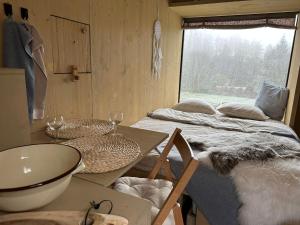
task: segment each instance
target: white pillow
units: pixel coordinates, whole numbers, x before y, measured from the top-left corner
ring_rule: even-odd
[[[244,104],[238,103],[224,103],[217,107],[217,110],[222,113],[228,116],[255,120],[259,120],[263,121],[268,119],[268,118],[263,112],[261,109],[253,105]]]
[[[188,99],[179,103],[172,108],[179,111],[187,112],[198,113],[211,114],[211,115],[216,113],[216,111],[214,107],[209,103],[203,100],[195,99]]]

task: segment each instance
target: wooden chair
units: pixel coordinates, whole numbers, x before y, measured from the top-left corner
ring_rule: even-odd
[[[161,208],[157,207],[159,210],[156,216],[152,217],[152,225],[163,225],[166,221],[166,224],[172,224],[165,219],[168,219],[173,216],[172,221],[174,221],[176,225],[184,225],[182,217],[181,210],[179,203],[177,202],[196,169],[197,169],[199,162],[194,156],[192,151],[187,141],[182,137],[180,129],[176,128],[176,129],[170,138],[160,157],[151,172],[149,173],[148,178],[142,178],[122,177],[117,180],[115,185],[115,189],[124,193],[130,194],[135,196],[144,198],[150,200],[154,205],[155,200],[146,198],[145,196],[140,196],[137,189],[141,189],[143,193],[147,192],[147,188],[151,188],[153,184],[156,185],[158,184],[161,185],[158,189],[158,196],[162,191],[162,183],[167,184],[171,183],[171,187],[168,195],[164,196],[163,202]],[[180,177],[174,186],[172,182],[165,180],[161,180],[155,179],[161,169],[168,170],[167,161],[167,157],[171,150],[174,145],[175,145],[181,156],[183,163],[183,169]],[[130,186],[134,183],[135,185],[132,190],[130,192]],[[151,196],[154,194],[150,190]],[[170,182],[168,183],[163,183],[164,182]],[[126,183],[124,188],[124,183]],[[169,179],[172,177],[168,177]],[[143,183],[145,184],[143,187]]]

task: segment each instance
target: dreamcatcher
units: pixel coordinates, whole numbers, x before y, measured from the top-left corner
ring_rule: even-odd
[[[160,78],[160,74],[162,65],[162,61],[163,55],[162,57],[161,40],[161,24],[159,20],[159,11],[158,2],[157,4],[157,18],[154,23],[153,36],[153,44],[152,63],[152,74],[153,78],[157,80]]]

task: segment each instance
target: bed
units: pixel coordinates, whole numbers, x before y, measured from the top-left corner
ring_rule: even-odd
[[[133,125],[133,127],[164,132],[171,134],[176,127],[182,129],[182,133],[191,145],[201,164],[197,171],[193,176],[187,188],[188,193],[211,225],[268,225],[281,224],[292,221],[300,221],[300,146],[298,137],[289,127],[280,122],[272,120],[260,121],[226,117],[218,114],[212,115],[197,113],[188,113],[168,108],[155,110]],[[136,167],[137,169],[147,171],[152,167],[155,160],[160,154],[168,140],[149,153]],[[172,170],[175,175],[180,174],[181,164],[176,151],[171,151],[170,159]]]

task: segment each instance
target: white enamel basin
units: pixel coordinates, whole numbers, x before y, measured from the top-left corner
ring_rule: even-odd
[[[58,144],[39,144],[37,145],[29,145],[10,149],[0,152],[0,210],[7,211],[15,211],[13,212],[29,210],[41,207],[49,203],[62,194],[69,184],[73,174],[83,169],[84,165],[81,161],[81,154],[76,148]]]

